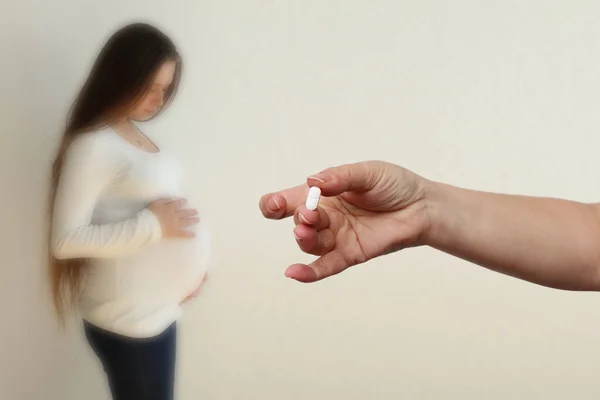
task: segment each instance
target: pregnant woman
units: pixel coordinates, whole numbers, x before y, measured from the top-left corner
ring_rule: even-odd
[[[144,24],[133,24],[120,29],[108,41],[99,55],[72,109],[53,169],[52,196],[52,227],[50,234],[52,292],[58,316],[64,321],[67,313],[76,307],[81,313],[87,340],[102,364],[114,399],[169,400],[174,398],[176,339],[176,322],[181,315],[181,303],[193,296],[205,278],[208,249],[207,232],[196,211],[188,207],[180,192],[183,171],[177,160],[167,154],[163,147],[143,133],[134,122],[146,121],[162,112],[175,95],[181,75],[181,59],[171,40],[154,27]]]

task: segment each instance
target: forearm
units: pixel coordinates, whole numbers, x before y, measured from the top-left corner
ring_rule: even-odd
[[[598,206],[558,199],[518,196],[472,191],[433,182],[428,189],[427,197],[430,220],[430,227],[426,236],[426,244],[442,251],[496,271],[545,286],[569,290],[600,290],[600,220]]]
[[[101,201],[101,196],[112,188],[129,164],[129,160],[116,148],[113,136],[102,133],[81,134],[71,143],[65,154],[54,199],[52,221],[51,249],[54,256],[59,259],[88,258],[110,258],[130,255],[144,247],[159,240],[162,236],[161,224],[153,213],[147,207],[130,218],[117,222],[102,224],[95,223],[93,218],[97,204]]]
[[[58,231],[53,234],[53,254],[57,259],[80,258],[113,258],[133,254],[146,246],[161,239],[161,228],[160,223],[149,209],[144,209],[133,218],[120,222],[101,225],[86,225],[78,227],[67,232]]]

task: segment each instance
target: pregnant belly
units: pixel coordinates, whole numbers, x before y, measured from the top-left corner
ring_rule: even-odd
[[[210,254],[210,240],[208,228],[203,222],[187,229],[195,233],[195,237],[191,238],[185,238],[165,239],[161,244],[165,253],[169,255],[169,259],[165,261],[172,273],[169,279],[172,283],[176,296],[183,298],[196,289],[201,282],[206,272]]]
[[[210,240],[208,227],[203,222],[187,229],[196,233],[194,238],[165,238],[153,245],[128,258],[119,260],[119,281],[123,282],[122,289],[134,297],[150,297],[159,302],[168,301],[179,302],[199,286],[206,272],[210,254]],[[125,292],[120,295],[127,295]]]

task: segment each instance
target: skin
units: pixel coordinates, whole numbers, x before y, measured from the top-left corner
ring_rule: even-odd
[[[129,118],[136,121],[146,121],[153,117],[163,107],[165,99],[165,95],[167,91],[172,84],[176,68],[176,63],[173,61],[167,61],[161,65],[156,74],[148,92],[144,97],[129,114]]]
[[[198,286],[196,290],[195,290],[184,298],[181,302],[180,304],[183,304],[188,302],[192,300],[198,296],[201,293],[201,289],[204,285],[207,280],[208,280],[208,276],[204,275],[200,285]]]
[[[305,184],[262,196],[258,205],[265,218],[276,220],[293,217],[295,222],[294,235],[301,250],[320,257],[310,264],[293,264],[286,269],[286,276],[304,283],[320,281],[374,258],[414,246],[428,246],[498,272],[544,286],[566,290],[595,291],[600,289],[600,205],[558,199],[498,194],[464,189],[428,180],[400,166],[380,161],[369,161],[330,168],[315,176],[309,177]],[[317,186],[323,190],[319,208],[312,212],[303,205],[310,186]]]

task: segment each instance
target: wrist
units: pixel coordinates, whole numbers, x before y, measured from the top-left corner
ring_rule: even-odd
[[[422,244],[436,248],[443,247],[443,243],[446,243],[452,234],[452,227],[456,224],[455,220],[459,218],[458,210],[453,205],[457,199],[457,193],[459,189],[443,183],[431,181],[427,181],[425,185],[424,194],[427,216],[427,223],[422,236]]]
[[[147,219],[150,224],[152,232],[152,237],[151,241],[156,242],[160,241],[164,236],[164,230],[161,222],[157,214],[153,210],[149,208],[144,208],[141,213],[142,217]]]

